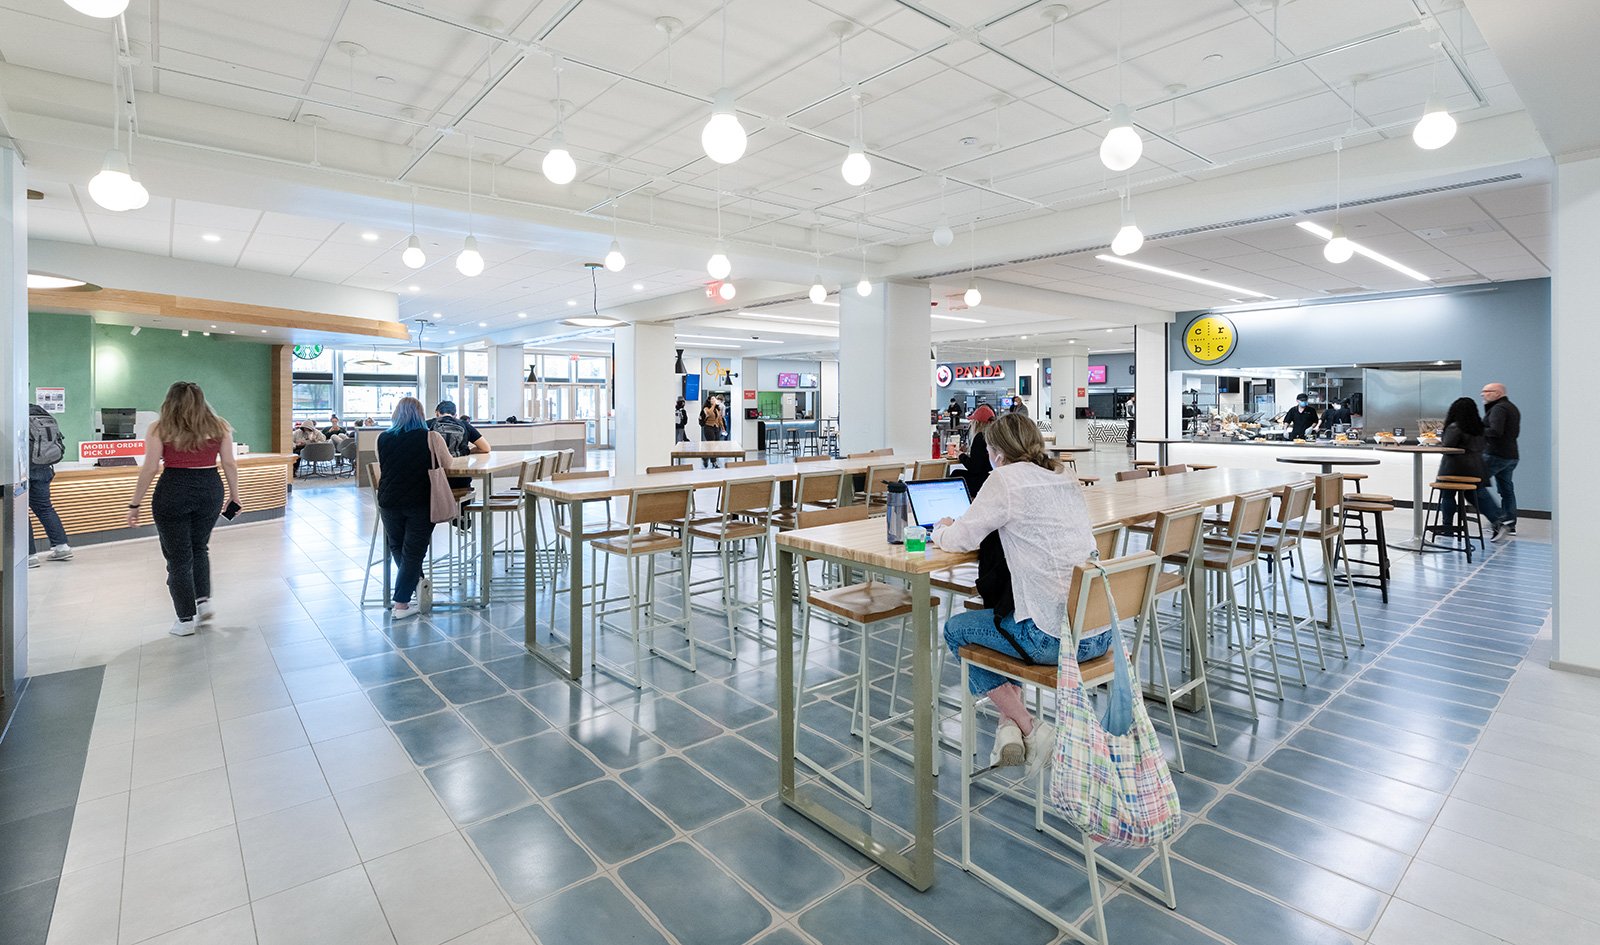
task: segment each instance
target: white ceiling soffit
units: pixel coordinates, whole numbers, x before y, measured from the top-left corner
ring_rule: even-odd
[[[1466,5],[1492,47],[1506,74],[1515,81],[1519,95],[1551,154],[1557,157],[1600,154],[1600,96],[1595,95],[1595,45],[1600,36],[1600,5],[1590,0],[1472,0]]]

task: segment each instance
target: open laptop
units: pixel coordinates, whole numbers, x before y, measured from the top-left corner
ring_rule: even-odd
[[[965,481],[960,478],[946,478],[933,480],[905,482],[911,508],[913,521],[917,524],[930,529],[943,518],[957,519],[969,509],[971,503],[967,493]]]

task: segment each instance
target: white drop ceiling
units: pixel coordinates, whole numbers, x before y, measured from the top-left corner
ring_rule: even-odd
[[[702,261],[719,224],[735,246],[736,279],[768,279],[801,295],[817,267],[831,286],[857,278],[863,242],[874,276],[916,276],[902,261],[943,218],[963,229],[939,270],[976,265],[984,279],[1174,312],[1228,302],[1214,290],[1097,262],[1092,251],[997,268],[985,254],[985,231],[1099,206],[1106,224],[1064,226],[1041,254],[1097,245],[1114,231],[1116,189],[1178,194],[1186,184],[1330,151],[1341,136],[1353,150],[1406,138],[1433,83],[1464,126],[1459,141],[1440,152],[1440,174],[1459,178],[1474,123],[1521,114],[1521,102],[1466,12],[1451,0],[1088,0],[1053,26],[1043,4],[1010,0],[739,0],[728,5],[727,82],[737,93],[751,145],[742,161],[721,170],[701,154],[698,133],[720,79],[721,18],[714,0],[433,0],[424,7],[395,0],[284,0],[268,5],[209,0],[134,0],[126,16],[139,121],[136,161],[154,196],[141,212],[101,212],[85,192],[108,139],[111,29],[55,0],[0,0],[0,133],[19,142],[44,201],[30,204],[30,235],[396,292],[404,318],[436,316],[460,340],[510,342],[562,332],[558,319],[596,306],[623,315],[649,299],[652,319],[704,312]],[[1531,171],[1520,181],[1356,208],[1343,215],[1348,234],[1448,285],[1548,275],[1549,188]],[[1360,257],[1338,268],[1321,260],[1319,241],[1287,220],[1148,242],[1134,258],[1288,299],[1416,287],[1416,283]],[[1046,311],[979,307],[983,325],[934,321],[936,340],[970,343],[1053,329],[1055,341],[1087,328]],[[1138,108],[1146,155],[1126,179],[1105,173],[1096,156],[1105,108],[1122,98]],[[566,139],[579,164],[578,182],[561,190],[538,175],[556,120],[553,55],[561,56]],[[838,175],[857,90],[874,175],[865,197]],[[628,269],[597,274],[597,301],[581,263],[605,254],[614,196]],[[414,272],[400,264],[415,184],[428,267]],[[475,280],[457,274],[452,258],[466,232],[476,232],[489,267]],[[763,323],[721,314],[678,323],[706,335]],[[465,197],[469,139],[479,200],[469,223]],[[947,299],[965,280],[933,279],[933,296]],[[655,20],[666,15],[682,23],[670,42]],[[1241,204],[1271,204],[1241,183]],[[797,343],[827,348],[827,331]],[[801,302],[782,309],[839,314]],[[1438,66],[1432,38],[1452,57]]]

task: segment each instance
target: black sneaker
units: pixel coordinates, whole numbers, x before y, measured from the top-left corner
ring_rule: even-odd
[[[1492,526],[1490,538],[1490,542],[1498,542],[1512,534],[1507,524],[1497,523]]]
[[[1506,527],[1510,535],[1517,535],[1517,525],[1514,520],[1506,523]]]

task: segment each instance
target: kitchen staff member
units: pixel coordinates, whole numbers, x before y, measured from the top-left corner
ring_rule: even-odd
[[[1284,424],[1290,428],[1287,437],[1291,439],[1303,439],[1307,431],[1318,423],[1318,415],[1314,409],[1309,406],[1307,395],[1301,393],[1297,398],[1295,407],[1290,408],[1284,415]]]
[[[1324,413],[1320,423],[1321,428],[1331,431],[1339,424],[1347,425],[1351,424],[1353,419],[1351,410],[1341,401],[1334,401]]]

